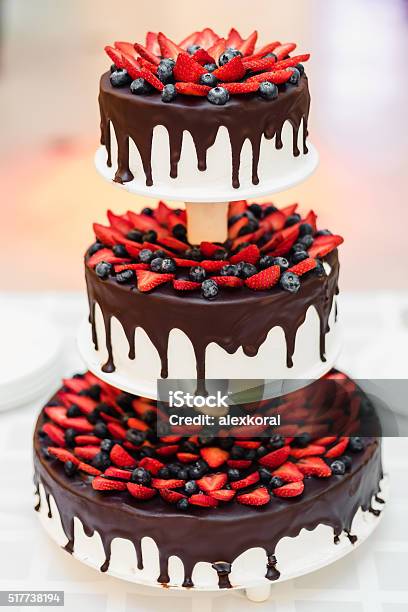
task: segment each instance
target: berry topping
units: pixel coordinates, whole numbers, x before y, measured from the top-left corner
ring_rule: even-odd
[[[222,105],[226,104],[229,99],[229,91],[225,88],[220,86],[216,86],[208,91],[207,98],[212,104],[217,105]]]
[[[131,495],[135,498],[139,500],[146,500],[150,499],[156,495],[156,490],[146,486],[140,484],[130,483],[126,484],[127,489]]]
[[[269,503],[270,499],[270,495],[266,487],[261,486],[249,493],[245,493],[237,496],[237,501],[242,504],[246,505],[257,506],[261,506]]]
[[[278,87],[273,83],[269,81],[262,81],[259,86],[259,93],[261,97],[267,100],[273,100],[277,98],[278,96]]]
[[[289,497],[296,497],[302,494],[304,490],[304,484],[301,480],[296,482],[292,482],[281,487],[276,488],[273,490],[273,494],[278,497],[286,498]]]

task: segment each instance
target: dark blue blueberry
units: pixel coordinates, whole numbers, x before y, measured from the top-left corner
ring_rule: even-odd
[[[154,272],[161,272],[163,261],[164,260],[160,257],[155,257],[150,263],[150,269]]]
[[[283,273],[285,271],[289,268],[289,263],[287,259],[283,257],[276,257],[274,258],[273,259],[273,265],[278,265]]]
[[[131,82],[130,87],[132,94],[139,95],[144,95],[149,94],[152,90],[152,88],[150,84],[144,79],[140,77]]]
[[[260,269],[265,269],[274,265],[274,258],[270,256],[263,256],[259,261],[259,265]]]
[[[318,276],[321,277],[326,276],[326,272],[323,264],[322,261],[321,261],[317,259],[316,262],[316,267],[313,272]]]
[[[112,264],[103,261],[103,262],[98,263],[96,266],[95,271],[97,275],[100,279],[105,279],[109,276],[113,269],[113,268]]]
[[[90,386],[90,387],[87,391],[87,395],[96,401],[99,401],[101,392],[101,386],[98,384],[94,384]]]
[[[218,294],[219,291],[217,283],[213,280],[212,279],[208,279],[204,281],[203,282],[201,288],[202,294],[205,299],[211,300],[216,298]]]
[[[299,290],[300,286],[300,281],[299,277],[295,274],[291,272],[284,272],[281,277],[279,282],[281,287],[285,290],[291,293],[295,293]]]
[[[147,242],[154,243],[157,241],[157,232],[154,230],[149,230],[143,234],[143,241]]]
[[[114,64],[111,64],[110,69],[110,73],[116,72],[115,71],[119,68],[117,68],[116,64],[112,63]]]
[[[264,217],[266,217],[278,211],[278,209],[276,206],[272,205],[268,205],[264,210]]]
[[[101,451],[103,451],[109,454],[115,444],[115,441],[108,438],[104,438],[106,439],[102,440],[100,448],[101,448]]]
[[[295,67],[299,72],[302,77],[304,73],[305,72],[305,68],[304,68],[303,64],[300,63],[295,66]]]
[[[72,477],[77,471],[77,466],[74,462],[70,461],[68,461],[64,463],[64,469],[66,474],[70,477]]]
[[[146,433],[137,429],[131,428],[127,430],[126,435],[126,439],[134,445],[139,446],[143,444],[146,438]]]
[[[187,259],[191,259],[195,261],[201,261],[203,257],[201,252],[199,248],[197,247],[193,247],[188,249],[187,249],[184,255]]]
[[[103,248],[104,248],[103,244],[97,241],[91,245],[88,250],[88,255],[90,256],[92,255]]]
[[[127,233],[126,238],[135,242],[142,243],[143,239],[143,233],[138,230],[132,230]]]
[[[176,508],[181,511],[183,511],[187,510],[189,506],[189,502],[187,498],[183,498],[179,500],[178,500],[176,504]]]
[[[185,480],[187,480],[189,477],[189,471],[187,467],[181,467],[178,473],[178,479]]]
[[[292,256],[292,260],[293,264],[295,264],[299,263],[304,260],[308,258],[308,253],[304,250],[297,250]]]
[[[295,213],[289,216],[288,216],[285,222],[285,227],[289,227],[296,224],[297,223],[301,220],[301,216],[297,213]]]
[[[201,283],[202,282],[206,279],[206,272],[204,268],[200,266],[195,266],[191,268],[190,269],[189,274],[190,278],[192,281]]]
[[[293,442],[294,445],[300,448],[304,448],[310,444],[311,440],[311,436],[310,434],[305,432],[306,433],[300,433],[302,434],[296,436]]]
[[[350,437],[349,444],[349,449],[354,453],[360,452],[364,449],[364,445],[363,440],[359,437]]]
[[[65,439],[67,446],[71,448],[75,447],[75,443],[76,433],[75,429],[71,428],[69,428],[65,430]]]
[[[236,481],[240,479],[241,477],[241,475],[238,469],[234,468],[230,468],[227,472],[227,475],[230,481]]]
[[[110,82],[113,87],[123,87],[129,85],[131,82],[131,77],[125,69],[119,68],[110,74]]]
[[[267,53],[264,57],[265,58],[274,57],[277,62],[278,60],[277,55],[272,52]]]
[[[158,477],[162,479],[169,479],[170,477],[170,470],[167,468],[169,467],[162,467],[158,472]]]
[[[298,243],[302,244],[306,250],[311,247],[311,246],[313,243],[313,236],[311,235],[304,235],[298,239]]]
[[[190,480],[186,482],[184,486],[184,491],[187,495],[191,495],[197,492],[198,490],[198,486],[195,480]]]
[[[313,233],[313,228],[311,224],[307,223],[301,223],[299,227],[299,236],[302,237],[306,235],[312,235]]]
[[[94,435],[102,439],[106,439],[109,434],[107,427],[104,422],[98,422],[100,423],[96,423],[93,431]]]
[[[259,473],[260,479],[262,483],[269,484],[270,481],[272,476],[271,472],[266,468],[264,467],[260,467],[258,471]]]
[[[300,251],[304,251],[305,249],[304,245],[300,242],[296,242],[292,247],[292,252],[294,253]]]
[[[207,73],[201,75],[200,80],[200,84],[211,87],[215,87],[217,85],[218,81],[217,77],[213,74],[211,72],[207,72]]]
[[[176,224],[172,229],[172,233],[174,237],[182,241],[186,241],[187,230],[185,225],[181,224]]]
[[[270,481],[269,483],[269,487],[272,489],[278,488],[284,485],[284,481],[280,478],[277,476],[273,476]]]
[[[256,203],[253,203],[249,205],[248,210],[250,212],[257,218],[260,219],[262,216],[263,211],[262,206]]]
[[[151,250],[149,249],[142,249],[139,254],[139,258],[142,263],[150,263],[155,256]]]
[[[157,68],[157,77],[165,84],[170,84],[173,79],[173,65],[167,61],[165,60],[161,60]]]
[[[231,459],[241,459],[243,458],[245,454],[245,450],[243,447],[239,446],[233,446],[230,453]]]
[[[116,281],[120,284],[125,284],[130,282],[135,278],[135,274],[133,270],[128,269],[116,274]]]
[[[204,69],[208,72],[212,72],[216,70],[218,67],[216,63],[209,63],[204,65]]]
[[[274,434],[269,440],[269,445],[272,449],[276,450],[283,447],[285,443],[284,437],[278,434]]]
[[[244,279],[246,279],[252,276],[258,272],[257,268],[252,264],[244,262],[239,262],[241,263],[237,265],[240,267],[240,276]]]
[[[115,256],[118,257],[128,258],[130,256],[129,255],[124,246],[120,244],[116,244],[118,245],[114,245],[112,249]]]
[[[234,444],[234,439],[230,437],[221,437],[218,442],[220,447],[225,450],[230,450]]]
[[[153,216],[153,209],[150,207],[144,207],[140,213],[148,216]]]
[[[196,465],[194,465],[189,468],[189,477],[192,479],[200,479],[205,473],[205,471],[200,467]]]
[[[187,47],[187,53],[191,54],[189,55],[194,55],[195,52],[201,48],[200,45],[194,44],[193,44]]]
[[[327,236],[332,235],[332,232],[330,230],[326,229],[324,229],[317,231],[315,234],[316,237],[321,236]]]
[[[111,464],[110,458],[108,453],[104,451],[100,451],[100,452],[96,454],[94,458],[92,460],[92,466],[102,471],[105,471]]]
[[[352,460],[350,456],[348,455],[344,455],[339,458],[344,464],[346,468],[346,471],[348,471],[351,469],[352,465]]]
[[[233,56],[234,57],[239,56],[243,57],[243,56],[242,52],[237,49],[237,48],[230,46],[231,47],[227,47],[226,51],[227,53],[231,53]]]
[[[346,467],[344,462],[342,460],[338,459],[334,461],[333,461],[330,466],[334,475],[344,475],[346,471]]]
[[[214,260],[218,261],[222,261],[226,259],[227,257],[227,252],[224,250],[220,248],[220,249],[214,252],[213,256],[212,256]]]
[[[162,91],[161,97],[163,102],[168,103],[173,101],[177,96],[177,91],[174,85],[172,84],[166,84]]]
[[[176,272],[177,267],[175,262],[173,259],[169,258],[164,258],[162,264],[162,272],[167,274],[168,273],[172,273]]]
[[[72,405],[68,408],[67,413],[67,417],[71,418],[81,416],[81,411],[77,405]]]
[[[150,484],[151,480],[151,476],[149,472],[145,469],[139,467],[132,471],[131,481],[145,486]]]
[[[293,85],[298,85],[299,81],[301,76],[299,70],[296,68],[292,68],[292,74],[289,80],[289,83]]]
[[[220,270],[220,275],[223,276],[232,276],[239,277],[240,273],[240,271],[237,265],[233,264],[229,264],[225,266]]]
[[[218,62],[219,66],[223,66],[236,56],[235,49],[229,48],[231,49],[226,49],[219,57]]]
[[[259,89],[258,91],[260,96],[265,99],[268,100],[273,100],[277,98],[278,96],[278,89],[277,85],[268,81],[265,81],[260,83]]]
[[[266,448],[265,446],[261,445],[256,450],[256,454],[258,458],[260,458],[267,454],[269,452]]]
[[[229,92],[225,88],[217,86],[211,89],[210,90],[207,95],[207,99],[214,105],[225,105],[229,98]]]
[[[147,457],[154,457],[155,453],[154,449],[151,447],[146,446],[142,448],[141,448],[139,452],[140,458]]]

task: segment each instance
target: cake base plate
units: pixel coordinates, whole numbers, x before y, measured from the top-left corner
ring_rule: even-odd
[[[157,400],[157,379],[146,380],[140,379],[136,376],[127,376],[116,371],[106,374],[101,367],[101,359],[93,344],[91,333],[91,326],[85,318],[80,327],[77,338],[77,343],[80,354],[88,369],[99,378],[111,385],[126,392],[147,398]],[[342,347],[342,339],[341,329],[337,329],[335,340],[326,354],[326,362],[320,361],[314,363],[306,370],[292,377],[289,369],[286,379],[282,380],[279,386],[281,392],[276,395],[283,395],[305,386],[327,374],[335,366]],[[276,388],[277,379],[271,379],[272,388]],[[266,393],[264,399],[268,399],[268,394]]]
[[[290,557],[285,559],[285,566],[280,568],[281,574],[277,581],[272,582],[267,579],[251,573],[251,563],[247,564],[246,571],[240,577],[239,585],[227,590],[245,590],[248,599],[259,602],[268,599],[275,584],[299,577],[323,568],[344,557],[353,551],[365,541],[379,525],[383,512],[378,517],[369,511],[363,512],[360,508],[353,521],[351,533],[357,536],[357,540],[353,545],[345,533],[341,534],[338,543],[334,544],[332,537],[321,537],[315,533],[320,527],[310,533],[303,529],[297,538],[283,538],[290,543]],[[166,592],[204,593],[218,594],[225,591],[213,586],[197,586],[192,589],[170,584],[164,586],[156,581],[141,577],[134,568],[129,568],[127,572],[109,568],[106,573],[116,578],[144,586],[161,589],[166,588]],[[63,545],[55,525],[57,509],[51,497],[53,519],[48,517],[48,508],[42,488],[40,487],[41,508],[38,514],[41,523],[48,535],[59,545]],[[72,556],[79,561],[99,571],[101,563],[98,559],[87,552],[74,550]],[[386,502],[389,497],[389,486],[388,479],[386,476],[381,482],[381,498]],[[373,507],[381,511],[385,506],[373,500]]]
[[[107,165],[107,155],[105,147],[101,146],[97,149],[94,160],[97,171],[101,176],[115,185],[131,193],[143,196],[173,201],[192,202],[227,202],[260,197],[284,191],[304,181],[314,172],[318,164],[319,158],[316,148],[308,141],[308,154],[294,159],[294,163],[289,166],[287,171],[280,174],[278,178],[263,177],[258,185],[248,184],[243,183],[241,187],[236,189],[231,186],[231,178],[227,167],[226,174],[217,181],[207,182],[205,186],[205,194],[203,194],[203,184],[195,186],[185,185],[179,180],[169,178],[164,181],[155,181],[152,186],[146,186],[144,174],[136,177],[131,181],[123,184],[114,182],[115,170]]]

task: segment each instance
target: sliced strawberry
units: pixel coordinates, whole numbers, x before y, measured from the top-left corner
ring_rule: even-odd
[[[218,505],[218,501],[212,496],[211,496],[202,493],[196,494],[195,494],[189,497],[189,504],[205,507],[215,507]]]
[[[294,243],[297,239],[299,235],[299,230],[300,222],[292,226],[284,228],[279,231],[274,233],[272,237],[266,244],[262,246],[261,251],[264,252],[269,252],[270,250],[274,253],[280,250],[284,254],[283,248],[289,250]]]
[[[204,447],[200,449],[200,453],[202,457],[211,468],[217,468],[224,464],[229,457],[229,453],[226,451],[217,447]]]
[[[349,438],[348,437],[344,437],[339,439],[341,440],[334,446],[327,451],[324,455],[327,458],[333,459],[334,458],[341,456],[346,450],[348,446],[349,442]]]
[[[259,464],[269,469],[273,469],[281,465],[288,459],[290,452],[290,446],[286,445],[261,457],[259,460]]]
[[[310,258],[305,259],[297,264],[289,268],[288,271],[300,276],[316,268],[317,264],[316,260],[312,258],[308,257]]]
[[[111,466],[105,470],[104,475],[105,477],[116,478],[117,478],[129,481],[131,479],[132,473],[131,471],[125,470]]]
[[[61,447],[65,447],[65,434],[63,430],[55,424],[51,423],[45,423],[42,428],[42,431],[46,433],[46,434],[54,444],[56,444]]]
[[[198,262],[194,260],[189,259],[175,258],[174,259],[174,260],[178,267],[192,267],[198,265]],[[201,266],[201,261],[200,264]]]
[[[152,87],[159,91],[163,91],[164,85],[153,73],[148,70],[144,68],[140,68],[139,70],[135,70],[131,73],[130,69],[127,65],[127,58],[125,58],[125,65],[128,71],[134,79],[138,78],[142,78],[146,80]]]
[[[214,71],[213,73],[219,81],[228,82],[236,82],[243,78],[246,73],[246,69],[243,63],[241,56],[234,57],[228,62]]]
[[[93,446],[77,446],[74,448],[74,452],[76,456],[85,461],[92,461],[96,455],[100,452],[100,448],[99,446],[95,446],[91,445]]]
[[[249,60],[262,58],[268,54],[274,51],[276,47],[280,46],[281,43],[279,41],[275,41],[271,43],[269,43],[260,48],[256,53],[251,55],[244,59],[249,59]]]
[[[187,53],[180,53],[177,58],[173,71],[174,76],[176,80],[180,82],[191,83],[199,83],[200,76],[206,72],[204,68]]]
[[[113,246],[121,242],[123,236],[120,232],[113,228],[104,226],[97,223],[93,223],[93,228],[96,238],[103,244],[107,246]]]
[[[178,453],[177,454],[177,459],[181,462],[186,464],[191,463],[199,459],[199,455],[192,453],[180,452]]]
[[[150,268],[149,264],[141,263],[137,263],[135,264],[123,264],[115,265],[114,268],[115,273],[119,273],[125,270],[149,270]]]
[[[92,486],[94,490],[101,491],[125,491],[127,487],[125,482],[114,480],[107,479],[101,476],[96,476],[92,482]]]
[[[137,465],[137,461],[121,446],[119,444],[115,444],[110,452],[110,459],[116,466],[121,467],[134,467]]]
[[[159,57],[158,57],[147,48],[140,44],[136,43],[134,43],[134,48],[139,55],[146,60],[151,63],[155,65],[158,65],[160,61]]]
[[[278,497],[286,498],[289,497],[294,497],[298,496],[302,494],[304,490],[304,484],[301,480],[296,482],[292,482],[284,485],[273,490],[273,494]]]
[[[252,464],[252,460],[238,459],[228,459],[227,464],[229,467],[234,468],[241,469],[245,469],[249,468]]]
[[[200,264],[195,263],[195,265],[198,265],[202,267],[208,272],[216,272],[220,271],[223,267],[229,263],[228,261],[224,260],[225,261],[204,260],[200,262],[198,263]]]
[[[261,486],[263,487],[259,487],[251,492],[239,495],[236,498],[239,503],[246,505],[256,506],[260,506],[265,505],[270,502],[270,495],[266,487]]]
[[[138,59],[138,54],[135,49],[133,43],[129,42],[119,41],[115,41],[114,44],[115,48],[122,52],[122,54],[126,55],[136,60]]]
[[[199,289],[202,285],[199,283],[187,280],[179,279],[174,279],[173,281],[173,285],[174,289],[181,291],[190,291]]]
[[[210,28],[206,28],[197,36],[196,44],[208,50],[213,45],[218,41],[220,37]]]
[[[97,404],[97,402],[91,398],[86,396],[81,396],[70,393],[66,393],[61,396],[66,403],[68,407],[72,405],[77,405],[83,414],[88,415],[93,411]]]
[[[234,490],[230,489],[219,489],[221,490],[217,490],[210,493],[210,496],[220,501],[222,501],[227,502],[232,500],[236,493]]]
[[[296,466],[304,475],[309,476],[313,475],[314,476],[326,478],[332,476],[332,471],[330,467],[319,457],[305,457],[307,458],[300,459]]]
[[[233,276],[213,276],[212,279],[213,280],[221,287],[235,288],[243,286],[244,282],[241,278]]]
[[[159,490],[162,489],[176,489],[184,486],[185,482],[184,480],[178,479],[167,479],[153,478],[152,481],[152,487]]]
[[[274,57],[266,57],[268,58],[256,59],[252,59],[248,58],[244,60],[243,64],[246,70],[249,70],[253,72],[264,72],[268,70],[272,70],[275,66],[276,61]]]
[[[202,66],[204,66],[207,64],[215,63],[215,58],[209,54],[206,50],[200,47],[192,56],[193,60],[194,60]]]
[[[235,28],[231,28],[229,32],[225,47],[232,47],[236,49],[239,49],[243,42],[243,39],[240,34]]]
[[[248,218],[244,216],[243,216],[232,224],[228,229],[228,238],[232,239],[237,238],[240,231],[243,228],[248,224]]]
[[[211,88],[204,85],[200,85],[195,83],[186,82],[188,83],[180,82],[175,84],[177,92],[183,95],[202,96],[206,96]]]
[[[78,465],[79,461],[75,456],[73,456],[75,455],[66,449],[57,447],[48,447],[48,453],[52,455],[54,457],[65,463],[69,461],[73,462],[74,464]]]
[[[261,290],[265,290],[271,288],[276,285],[280,277],[280,268],[277,264],[261,271],[245,280],[245,284],[251,289],[256,291]]]
[[[156,56],[160,56],[160,46],[159,46],[157,33],[152,32],[148,31],[146,35],[146,49],[151,53]]]
[[[232,95],[249,93],[257,91],[259,88],[259,83],[246,81],[247,82],[234,82],[222,83],[222,87],[228,90],[228,92]]]
[[[102,473],[100,470],[84,462],[80,461],[77,466],[79,470],[90,475],[96,476],[100,476]]]
[[[245,200],[238,200],[240,201],[230,202],[229,205],[228,216],[230,220],[230,218],[245,213],[248,207],[248,202]]]
[[[91,435],[77,435],[75,438],[75,444],[78,446],[97,445],[100,443],[100,439],[98,437]]]
[[[183,494],[179,492],[169,489],[160,489],[160,494],[163,499],[168,502],[171,503],[175,504],[176,503],[180,500],[186,498],[186,495]]]
[[[138,418],[132,417],[127,420],[127,423],[128,427],[132,429],[136,429],[140,431],[148,431],[149,427],[144,421]]]
[[[213,243],[212,242],[202,241],[200,244],[200,250],[202,254],[205,258],[210,258],[214,256],[214,254],[221,250],[224,250],[220,246]]]
[[[113,251],[107,248],[102,248],[93,254],[87,261],[87,266],[92,269],[96,267],[97,264],[103,261],[109,263],[115,264],[119,264],[130,261],[129,259],[122,257],[118,257],[114,256]]]
[[[313,244],[308,250],[310,257],[323,257],[338,247],[344,240],[341,236],[337,235],[329,235],[327,236],[317,236],[314,240]]]
[[[239,49],[244,56],[253,54],[255,47],[258,35],[258,32],[255,30],[249,37],[240,44]]]
[[[197,484],[201,490],[207,493],[211,493],[217,490],[222,489],[227,482],[228,479],[226,473],[217,473],[213,474],[207,475],[198,480],[197,479]]]
[[[195,44],[199,37],[201,33],[200,31],[196,31],[186,37],[180,42],[178,46],[184,49],[186,49],[190,46]]]
[[[294,463],[288,461],[273,471],[273,476],[277,476],[286,483],[291,482],[295,482],[303,480],[304,476],[302,472],[298,469]]]
[[[237,440],[235,443],[236,446],[239,446],[243,448],[250,449],[256,449],[260,447],[261,446],[261,442],[260,441],[246,440]]]
[[[231,485],[232,489],[237,490],[243,488],[245,488],[257,483],[260,478],[259,473],[260,472],[256,471],[244,478],[236,481],[231,482]]]
[[[105,46],[104,50],[113,62],[117,68],[124,68],[123,57],[121,52],[117,49],[111,46]]]
[[[172,250],[184,253],[189,247],[189,245],[184,242],[183,242],[172,237],[165,237],[159,239],[160,244],[172,249]],[[178,222],[178,225],[183,225],[182,223]]]
[[[136,270],[137,280],[137,287],[140,292],[146,292],[150,291],[159,286],[169,281],[173,280],[175,274],[161,274],[149,271],[141,270]]]
[[[71,391],[75,393],[79,393],[88,389],[90,385],[89,385],[88,381],[84,378],[64,378],[63,381],[63,386],[68,388]]]
[[[281,60],[291,53],[291,52],[295,50],[297,45],[294,43],[286,43],[279,46],[274,49],[274,53],[279,61],[280,60]]]
[[[241,261],[253,264],[256,264],[260,257],[260,253],[259,249],[255,244],[251,244],[244,248],[240,250],[240,251],[230,258],[230,263],[235,264],[241,262]]]
[[[119,423],[112,421],[107,423],[107,427],[109,432],[113,438],[124,440],[126,437],[126,429],[119,424]],[[102,412],[101,415],[103,414]]]
[[[164,465],[162,462],[154,458],[150,457],[143,457],[140,461],[138,466],[147,469],[152,475],[156,476],[159,471]]]
[[[65,422],[66,418],[67,409],[63,406],[47,406],[44,410],[45,414],[52,420],[57,424],[63,427],[63,423]]]
[[[179,445],[175,444],[173,445],[167,445],[157,448],[156,447],[156,452],[159,456],[166,457],[176,454],[179,448]]]
[[[118,215],[114,214],[111,210],[107,210],[107,216],[111,227],[123,234],[127,234],[131,230],[133,229],[132,223],[123,215]]]
[[[227,46],[227,42],[225,38],[221,38],[215,42],[212,46],[207,49],[209,55],[212,56],[216,60],[215,63],[217,63],[218,59],[220,56],[225,50]]]
[[[310,54],[301,54],[303,55],[294,56],[285,60],[277,61],[274,67],[276,70],[285,69],[291,67],[293,67],[300,63],[304,62],[310,59]]]
[[[93,431],[93,425],[84,417],[77,417],[73,418],[68,418],[64,419],[64,422],[60,424],[66,429],[71,428],[80,433],[89,433]]]
[[[313,441],[313,443],[319,445],[324,446],[328,446],[332,444],[337,441],[337,436],[326,436],[317,439]]]
[[[290,455],[297,459],[310,456],[317,455],[321,455],[325,453],[326,447],[314,444],[310,444],[303,448],[291,448]]]
[[[126,487],[130,494],[137,499],[142,500],[146,500],[150,499],[156,495],[156,490],[152,488],[142,485],[135,483],[126,483]]]
[[[158,33],[158,42],[160,47],[161,53],[162,58],[168,58],[176,60],[179,53],[184,53],[184,50],[175,43],[168,38],[161,32]]]
[[[289,70],[281,70],[257,74],[249,78],[246,82],[258,82],[258,83],[266,81],[271,82],[275,84],[281,84],[285,83],[289,80],[293,73],[293,71],[288,69]]]

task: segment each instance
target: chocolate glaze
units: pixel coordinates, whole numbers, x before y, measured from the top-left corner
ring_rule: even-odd
[[[306,138],[310,101],[307,76],[303,75],[298,86],[287,85],[281,86],[278,98],[274,101],[267,101],[254,94],[233,96],[225,106],[211,105],[206,98],[180,95],[170,104],[163,103],[159,92],[140,96],[132,94],[129,88],[112,88],[108,72],[101,76],[99,100],[101,121],[101,143],[107,148],[108,166],[112,166],[111,153],[110,123],[114,129],[118,145],[118,157],[115,181],[121,183],[132,181],[134,177],[129,166],[129,139],[133,140],[139,152],[148,186],[153,184],[151,156],[153,129],[160,124],[167,129],[169,136],[169,174],[171,178],[177,178],[178,164],[181,156],[183,131],[189,131],[196,147],[198,169],[205,172],[207,151],[215,142],[218,130],[222,126],[227,127],[231,144],[232,166],[232,184],[234,188],[239,188],[240,156],[245,139],[249,139],[253,150],[252,179],[253,184],[259,184],[258,169],[260,143],[263,136],[268,139],[275,138],[276,149],[282,148],[281,132],[285,122],[289,121],[293,129],[293,156],[299,156],[298,133],[303,123],[303,134],[302,151],[307,154]]]
[[[161,286],[151,293],[141,293],[133,286],[119,285],[114,279],[100,280],[94,271],[85,266],[92,332],[95,349],[99,350],[95,322],[95,304],[101,308],[104,321],[108,359],[101,369],[107,373],[115,371],[111,340],[111,320],[113,316],[121,323],[129,344],[129,358],[134,359],[136,350],[134,338],[136,327],[143,328],[158,352],[161,362],[161,378],[168,378],[168,341],[171,330],[175,328],[182,330],[192,342],[195,354],[198,380],[205,381],[205,352],[208,345],[214,342],[231,354],[235,353],[241,345],[246,356],[255,356],[272,328],[278,325],[284,330],[287,346],[287,367],[292,367],[297,331],[304,322],[309,307],[313,306],[317,311],[320,322],[320,357],[325,362],[325,337],[330,328],[328,322],[334,297],[338,292],[339,265],[337,251],[333,251],[326,258],[331,267],[330,276],[319,277],[313,274],[303,280],[299,293],[293,295],[277,287],[269,291],[255,292],[245,287],[221,293],[216,301],[208,301],[199,296],[178,296],[172,287]]]
[[[243,552],[254,547],[262,547],[266,552],[265,576],[272,581],[280,578],[274,554],[277,545],[283,537],[296,537],[302,529],[312,530],[322,523],[333,528],[335,539],[344,531],[353,542],[357,536],[350,535],[351,524],[358,508],[369,511],[373,497],[379,492],[382,474],[380,440],[376,438],[366,439],[366,449],[353,457],[352,471],[343,476],[333,476],[329,479],[308,479],[305,491],[301,497],[289,499],[273,498],[269,505],[258,508],[233,504],[213,509],[195,508],[193,513],[182,513],[158,497],[141,503],[122,493],[101,494],[92,489],[90,477],[77,475],[71,479],[67,477],[60,462],[52,459],[47,461],[42,454],[38,432],[42,424],[41,416],[36,427],[34,442],[35,484],[43,486],[47,495],[51,495],[55,501],[68,542],[64,549],[72,553],[75,545],[74,530],[74,516],[80,520],[88,537],[97,531],[101,538],[106,557],[100,571],[106,571],[109,566],[113,538],[125,538],[134,544],[138,567],[142,569],[141,539],[147,536],[152,538],[158,546],[160,561],[160,574],[157,580],[163,584],[169,583],[168,562],[171,555],[179,556],[184,566],[185,576],[183,586],[193,587],[192,574],[197,562],[211,563],[218,574],[220,588],[230,588],[229,575],[230,564]]]

